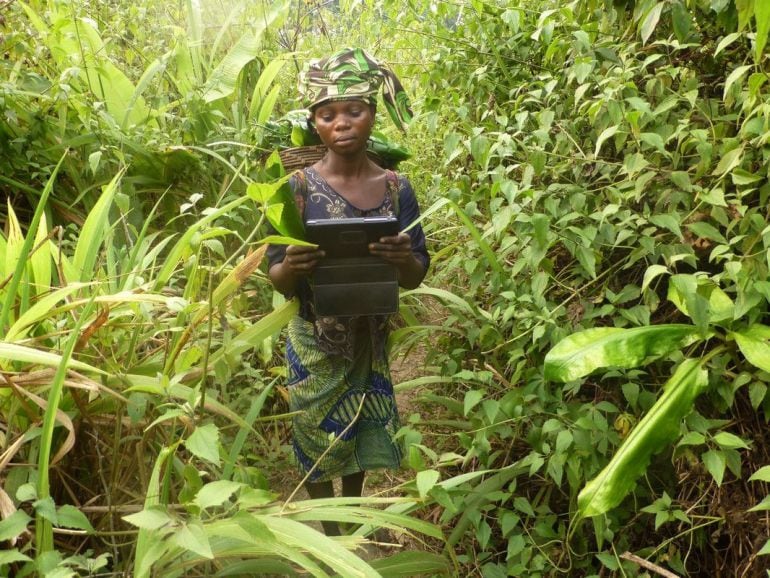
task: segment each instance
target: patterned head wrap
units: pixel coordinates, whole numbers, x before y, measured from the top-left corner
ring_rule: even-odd
[[[383,88],[383,98],[388,113],[399,128],[404,130],[413,117],[409,100],[400,81],[392,71],[378,62],[361,48],[346,48],[328,57],[310,61],[299,76],[299,92],[304,97],[306,106],[311,109],[325,102],[355,98],[364,100],[372,104],[376,104],[376,97],[381,85]]]

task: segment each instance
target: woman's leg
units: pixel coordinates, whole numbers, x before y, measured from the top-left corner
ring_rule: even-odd
[[[330,480],[323,482],[306,482],[305,486],[311,499],[334,498],[334,493],[333,482]],[[337,536],[341,535],[341,531],[337,522],[331,521],[321,521],[324,531],[327,536]]]
[[[358,497],[362,495],[365,472],[361,471],[356,473],[347,475],[342,477],[342,497]],[[347,534],[353,532],[351,531],[359,525],[345,523],[340,525],[342,531]]]
[[[347,497],[358,497],[362,495],[365,472],[362,471],[351,474],[342,477],[342,496]]]

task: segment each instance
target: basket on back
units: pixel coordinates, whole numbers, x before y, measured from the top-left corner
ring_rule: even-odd
[[[328,148],[324,145],[311,145],[284,149],[279,151],[279,156],[286,172],[290,172],[310,166],[324,157]],[[378,155],[371,150],[366,152],[372,160],[383,168],[394,168],[394,166],[390,166]]]

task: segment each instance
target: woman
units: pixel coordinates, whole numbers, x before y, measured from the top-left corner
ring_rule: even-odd
[[[298,296],[301,311],[289,324],[286,348],[290,410],[300,412],[293,420],[294,453],[301,468],[310,479],[306,486],[312,498],[334,497],[333,480],[341,476],[343,496],[361,496],[365,470],[399,467],[402,451],[393,437],[400,426],[385,349],[388,319],[384,316],[316,318],[308,276],[325,254],[315,247],[273,245],[269,249],[269,276],[276,289],[288,296]],[[293,176],[290,182],[303,219],[342,218],[388,215],[397,216],[402,230],[420,215],[410,181],[371,162],[365,149],[375,121],[377,93],[383,87],[383,99],[390,115],[402,131],[411,118],[408,100],[397,77],[361,49],[346,49],[327,58],[311,61],[300,77],[300,90],[310,111],[310,121],[328,151],[323,159]],[[411,289],[420,285],[430,263],[422,230],[418,224],[407,233],[382,238],[369,246],[370,253],[396,266],[400,286]],[[340,534],[336,523],[323,523],[327,535]]]

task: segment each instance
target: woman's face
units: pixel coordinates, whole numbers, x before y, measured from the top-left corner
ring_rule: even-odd
[[[366,102],[359,100],[341,100],[328,102],[317,107],[313,113],[313,120],[320,139],[329,149],[344,155],[358,152],[365,149],[374,124],[374,107]]]

